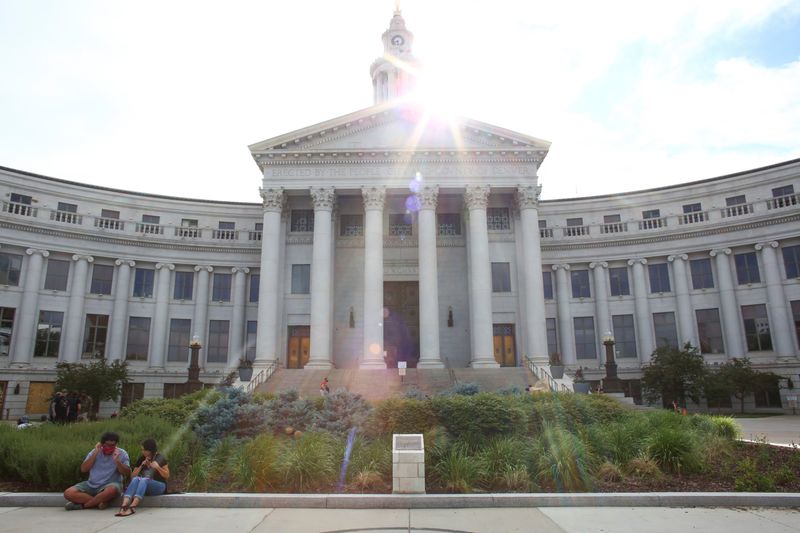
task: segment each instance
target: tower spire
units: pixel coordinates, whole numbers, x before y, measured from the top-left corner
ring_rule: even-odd
[[[382,35],[384,50],[383,56],[375,60],[370,69],[374,94],[374,104],[380,104],[404,96],[412,90],[415,84],[415,75],[413,71],[417,69],[417,63],[412,54],[413,33],[406,29],[406,25],[400,9],[400,0],[395,0],[395,9],[388,28]]]

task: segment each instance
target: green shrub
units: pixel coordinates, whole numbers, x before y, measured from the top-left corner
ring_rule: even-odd
[[[545,426],[540,438],[542,452],[538,459],[538,477],[542,484],[549,485],[560,491],[579,491],[590,490],[592,485],[591,471],[594,459],[584,444],[577,436],[558,426]]]
[[[226,389],[216,402],[202,405],[197,410],[191,420],[192,429],[202,441],[209,444],[223,439],[230,431],[235,429],[238,417],[238,411],[248,403],[248,396],[241,389]]]
[[[315,431],[326,431],[343,437],[353,428],[362,428],[368,419],[372,408],[360,395],[343,389],[339,389],[325,397],[322,409],[314,413],[313,427]]]
[[[625,466],[625,472],[635,477],[643,479],[652,479],[656,480],[663,477],[663,473],[656,462],[651,458],[643,455],[631,459]]]
[[[773,480],[776,485],[781,486],[787,485],[793,481],[795,477],[794,473],[788,465],[783,465],[774,472],[772,476]]]
[[[480,483],[488,489],[500,488],[507,483],[510,478],[502,478],[509,475],[509,471],[518,472],[522,469],[527,477],[525,446],[521,440],[513,437],[499,436],[491,439],[483,446],[477,450],[476,460],[480,471]]]
[[[505,492],[530,492],[533,486],[528,470],[523,466],[508,467],[500,473],[496,480],[495,488],[500,491]]]
[[[437,416],[432,406],[432,402],[427,400],[418,400],[403,398],[391,398],[380,402],[374,408],[366,425],[367,434],[374,437],[378,437],[398,433],[424,433],[437,425]]]
[[[599,480],[609,483],[616,483],[622,481],[624,477],[622,471],[618,465],[612,462],[606,461],[599,466],[594,476]]]
[[[183,425],[201,404],[212,404],[221,396],[220,392],[205,389],[175,399],[155,398],[150,398],[136,401],[121,410],[120,418],[135,418],[141,416],[158,417],[166,420],[177,426]]]
[[[738,439],[741,435],[741,429],[739,425],[732,417],[724,416],[711,416],[710,418],[712,422],[715,434],[730,440]]]
[[[451,396],[455,395],[468,396],[474,396],[480,392],[480,386],[476,383],[457,383],[441,392],[440,391],[439,396]]]
[[[304,433],[299,439],[292,439],[283,450],[277,463],[277,469],[282,478],[283,486],[290,491],[297,492],[315,491],[324,488],[331,489],[336,481],[340,459],[337,453],[342,444],[326,433]]]
[[[739,465],[734,482],[736,492],[770,492],[775,490],[775,485],[773,480],[767,476],[759,473],[756,462],[750,458],[745,458]]]
[[[432,400],[433,407],[437,415],[440,424],[453,436],[461,437],[468,436],[475,439],[484,438],[489,438],[496,435],[517,433],[525,431],[525,414],[512,397],[486,393],[482,393],[471,397],[458,395],[439,397]]]
[[[435,476],[437,482],[444,491],[454,493],[467,493],[472,492],[478,480],[480,473],[478,463],[461,448],[457,446],[453,446],[449,451],[445,452],[438,461],[431,465],[431,469]]]
[[[659,427],[648,437],[646,445],[646,452],[648,456],[655,460],[661,469],[679,474],[684,473],[696,472],[703,467],[700,461],[699,450],[693,433],[674,427]]]
[[[642,419],[631,418],[627,421],[608,424],[594,424],[588,428],[589,441],[597,454],[606,459],[617,464],[624,464],[641,453],[643,446],[643,440],[646,433],[642,429]]]
[[[380,474],[383,478],[391,479],[392,467],[392,445],[390,435],[381,439],[371,440],[357,436],[352,447],[347,475],[347,480],[354,481],[357,475],[364,472],[374,472]]]
[[[276,465],[281,451],[281,445],[277,438],[270,434],[262,434],[244,445],[244,452],[237,467],[237,479],[244,488],[258,492],[274,492],[281,483],[281,477]]]
[[[302,431],[306,431],[314,425],[315,414],[318,410],[314,401],[299,397],[299,393],[295,389],[281,393],[277,398],[267,402],[264,406],[266,414],[265,426],[275,432],[280,432],[289,427]],[[324,398],[319,397],[315,399],[320,406],[324,405]]]

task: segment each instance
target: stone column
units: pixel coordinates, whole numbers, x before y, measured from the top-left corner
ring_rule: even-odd
[[[740,324],[739,311],[734,290],[733,278],[729,258],[732,251],[728,248],[710,251],[710,256],[715,259],[720,297],[720,308],[725,344],[725,351],[728,358],[739,358],[745,355],[742,326]]]
[[[520,214],[523,259],[521,263],[526,299],[524,303],[525,313],[525,338],[527,355],[535,360],[544,362],[548,360],[548,354],[542,268],[539,226],[538,225],[538,204],[541,187],[527,186],[518,186],[516,193],[517,204]]]
[[[644,269],[648,259],[640,258],[628,260],[628,265],[632,266],[633,274],[633,281],[636,333],[638,343],[639,359],[642,364],[646,364],[650,362],[652,353],[655,349],[652,317],[650,312],[647,286]]]
[[[775,241],[756,245],[755,249],[762,252],[770,320],[770,331],[775,342],[775,354],[780,357],[790,357],[796,355],[792,336],[794,331],[782,284],[781,276],[778,264],[777,250],[779,243]]]
[[[570,282],[568,274],[570,268],[570,264],[556,264],[551,267],[556,274],[556,287],[557,309],[559,346],[561,355],[562,364],[567,365],[577,364],[577,360],[573,329],[573,324],[570,306]]]
[[[686,266],[688,259],[688,254],[669,255],[667,260],[673,264],[673,276],[675,283],[675,292],[676,296],[679,343],[681,347],[687,342],[699,349],[699,342],[695,330],[693,312],[689,292],[688,275]]]
[[[264,189],[260,191],[263,202],[263,224],[261,250],[257,337],[256,357],[255,366],[266,366],[278,358],[277,342],[278,338],[278,316],[277,312],[280,296],[277,282],[280,278],[280,251],[281,239],[285,240],[281,230],[281,214],[283,210],[285,196],[282,188]]]
[[[41,278],[44,258],[50,255],[47,250],[28,248],[25,253],[29,256],[26,267],[24,289],[14,330],[14,347],[11,353],[11,363],[15,365],[28,365],[32,362],[33,354],[33,345],[36,333],[39,290],[41,286]]]
[[[117,265],[113,308],[110,322],[107,357],[109,361],[119,360],[124,359],[125,341],[125,333],[128,320],[128,300],[130,292],[131,269],[137,264],[132,260],[126,259],[117,259],[114,264]]]
[[[492,286],[488,240],[487,217],[486,211],[490,193],[490,187],[485,185],[466,187],[465,200],[469,214],[469,239],[470,273],[469,277],[472,341],[471,368],[495,368],[500,366],[494,358],[493,341]]]
[[[311,292],[310,343],[309,361],[304,368],[311,369],[324,369],[331,368],[331,344],[332,322],[331,318],[332,280],[332,211],[337,198],[333,187],[312,187],[310,192],[314,208],[314,228],[310,288]]]
[[[70,363],[78,362],[81,358],[81,341],[84,332],[83,323],[84,308],[89,264],[95,260],[92,256],[74,254],[71,259],[76,263],[73,272],[67,313],[64,326],[64,342],[61,352],[61,360]]]
[[[364,331],[363,354],[361,368],[369,368],[373,369],[386,368],[383,358],[384,334],[383,323],[384,318],[383,299],[383,212],[385,203],[386,187],[366,187],[362,188],[365,211],[364,240],[365,244],[364,251]]]
[[[438,277],[437,254],[437,243],[438,227],[436,217],[436,211],[438,200],[438,186],[425,186],[417,195],[420,201],[420,209],[418,215],[418,253],[420,309],[419,319],[420,335],[420,359],[418,363],[419,368],[444,368],[440,355]]]
[[[171,271],[175,269],[174,264],[162,263],[157,263],[155,267],[157,274],[154,315],[151,327],[152,333],[151,347],[149,356],[150,368],[159,369],[164,369],[167,336],[168,310],[170,296],[169,291],[170,285]]]
[[[611,332],[613,335],[613,326],[609,311],[607,283],[606,284],[607,276],[608,263],[603,261],[589,263],[589,268],[593,270],[594,288],[595,312],[597,325],[596,325],[601,344],[606,332]],[[601,360],[601,364],[605,363],[604,359],[606,350],[601,347],[599,351]]]
[[[237,368],[239,359],[245,356],[244,344],[245,318],[245,309],[247,301],[246,279],[250,269],[246,267],[233,267],[231,270],[233,276],[232,315],[230,335],[230,344],[231,348],[228,354],[228,368]]]
[[[206,336],[208,324],[209,288],[211,275],[214,269],[208,265],[198,265],[193,268],[197,274],[197,284],[192,326],[191,337],[198,336],[203,347],[207,344],[207,340]],[[204,366],[201,360],[200,367]]]

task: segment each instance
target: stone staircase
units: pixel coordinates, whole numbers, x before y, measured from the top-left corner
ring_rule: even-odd
[[[491,391],[511,387],[516,387],[523,391],[527,385],[535,384],[537,379],[526,367],[506,367],[494,369],[476,369],[468,368],[446,369],[408,369],[405,377],[401,380],[397,369],[366,370],[356,369],[331,369],[327,370],[307,369],[278,369],[268,381],[258,386],[255,391],[275,394],[295,389],[304,397],[314,397],[319,395],[319,384],[326,376],[329,380],[329,385],[332,391],[342,388],[361,394],[365,399],[373,401],[401,395],[416,388],[424,395],[435,395],[457,383],[477,383],[481,391]]]

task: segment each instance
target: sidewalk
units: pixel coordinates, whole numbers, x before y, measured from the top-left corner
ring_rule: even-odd
[[[782,415],[762,418],[736,418],[735,421],[742,427],[742,438],[747,440],[756,441],[765,441],[772,444],[778,444],[787,446],[796,445],[800,446],[800,415]]]

